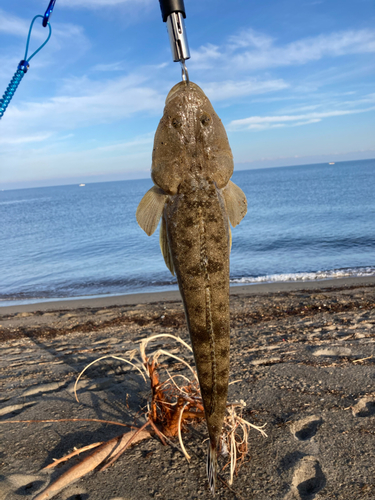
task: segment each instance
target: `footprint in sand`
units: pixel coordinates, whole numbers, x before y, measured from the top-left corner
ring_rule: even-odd
[[[298,463],[294,472],[291,490],[284,500],[313,500],[316,496],[326,485],[326,478],[317,459],[311,456],[304,456]]]
[[[44,478],[38,475],[22,474],[12,474],[11,476],[7,477],[0,475],[0,500],[9,500],[28,497],[28,498],[38,492],[44,484]]]
[[[326,484],[326,478],[321,468],[319,461],[314,456],[305,456],[297,462],[294,472],[291,489],[284,500],[313,500],[318,492],[324,488]],[[317,433],[319,428],[324,422],[323,418],[316,415],[312,415],[294,423],[291,428],[292,434],[300,441],[307,441],[313,438]]]
[[[359,417],[367,417],[374,416],[375,414],[375,399],[372,397],[367,397],[360,399],[356,405],[352,408],[352,412],[354,416]]]
[[[315,415],[313,415],[297,422],[292,425],[291,430],[294,435],[298,440],[302,441],[306,441],[312,438],[317,432],[319,428],[324,422],[322,418]]]
[[[315,457],[307,456],[302,459],[299,464],[294,473],[292,485],[298,495],[297,498],[304,500],[312,500],[318,492],[324,488],[326,483],[326,479],[318,461]]]

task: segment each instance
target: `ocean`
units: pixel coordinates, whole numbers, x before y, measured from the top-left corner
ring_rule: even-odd
[[[152,185],[151,180],[137,180],[0,191],[0,305],[12,305],[66,298],[93,297],[177,289],[176,281],[166,268],[159,247],[158,231],[148,238],[135,221],[135,211],[142,196]],[[339,163],[237,171],[231,179],[244,190],[248,201],[248,212],[241,224],[232,230],[233,241],[230,278],[232,284],[250,284],[272,282],[301,281],[356,276],[375,276],[375,159]]]

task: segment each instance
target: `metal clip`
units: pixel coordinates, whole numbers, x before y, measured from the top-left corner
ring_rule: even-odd
[[[47,26],[48,22],[53,10],[56,0],[50,0],[50,2],[46,11],[43,18],[42,24],[45,28]]]
[[[183,61],[190,58],[190,54],[188,44],[184,22],[183,15],[179,12],[173,12],[168,16],[167,23],[167,27],[169,35],[172,53],[174,62]]]

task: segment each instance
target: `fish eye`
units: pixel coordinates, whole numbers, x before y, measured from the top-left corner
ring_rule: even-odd
[[[181,127],[182,125],[182,121],[177,118],[173,118],[172,121],[172,126],[177,129]]]
[[[208,114],[204,113],[201,117],[200,120],[202,124],[202,125],[207,126],[211,123],[211,118]]]

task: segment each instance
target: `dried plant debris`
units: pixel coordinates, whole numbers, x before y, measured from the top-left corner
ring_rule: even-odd
[[[189,462],[191,458],[183,442],[183,434],[187,431],[189,426],[203,421],[205,417],[197,375],[190,363],[192,356],[192,349],[183,339],[169,334],[158,334],[140,341],[139,349],[126,352],[123,357],[109,355],[97,359],[85,367],[77,378],[74,388],[75,397],[78,403],[77,388],[82,375],[94,364],[106,358],[113,358],[131,365],[135,372],[150,382],[150,398],[139,419],[147,421],[142,425],[135,426],[129,431],[106,442],[99,442],[77,449],[47,466],[44,470],[53,468],[77,455],[90,451],[80,462],[68,470],[36,497],[35,500],[49,500],[72,483],[95,469],[104,470],[114,463],[131,445],[151,437],[151,433],[156,434],[164,445],[171,444],[171,439],[178,438],[181,451]],[[266,437],[264,429],[243,419],[245,404],[242,400],[240,404],[228,404],[221,439],[221,454],[223,462],[222,473],[229,473],[228,485],[232,485],[234,476],[243,462],[248,452],[248,436],[252,427]],[[167,338],[172,339],[188,352],[187,356],[174,354],[178,349],[168,350],[159,348],[147,353],[150,343]],[[186,368],[183,373],[171,373],[165,361],[169,358],[181,368]],[[46,420],[36,420],[28,422],[45,422]],[[13,421],[5,421],[4,423],[16,423]],[[124,426],[122,423],[109,422]],[[225,480],[221,477],[221,481],[226,484]],[[48,420],[51,422],[60,420]]]

